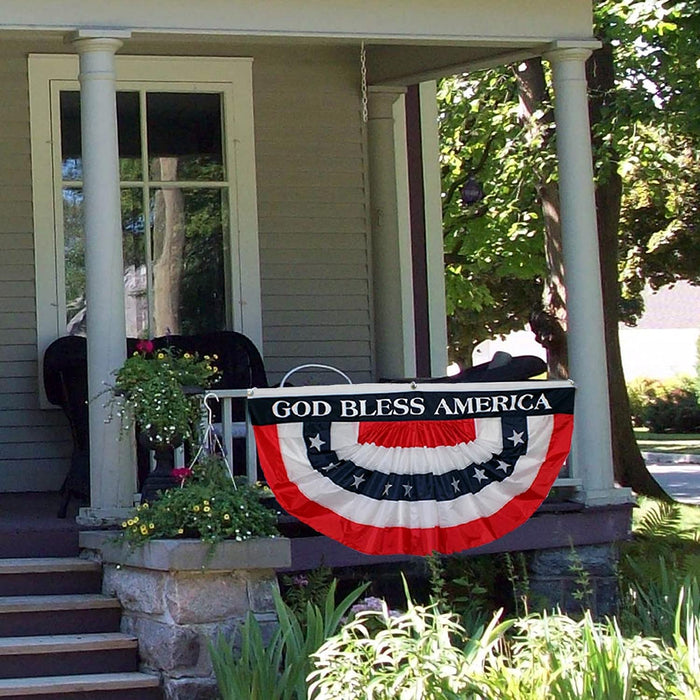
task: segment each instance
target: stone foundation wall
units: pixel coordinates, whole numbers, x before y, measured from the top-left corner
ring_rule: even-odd
[[[214,700],[218,695],[207,644],[220,634],[235,640],[236,632],[250,610],[264,627],[274,628],[277,622],[271,588],[278,586],[274,570],[240,571],[160,572],[108,564],[104,568],[103,592],[118,598],[123,608],[122,631],[137,636],[143,670],[161,673],[166,699],[171,700]]]
[[[530,594],[535,604],[540,602],[549,607],[554,606],[567,613],[578,613],[589,608],[593,616],[599,618],[617,612],[618,602],[618,584],[617,577],[618,549],[615,543],[597,545],[579,546],[572,548],[565,548],[533,551],[528,557],[528,566],[530,577]]]
[[[282,538],[222,543],[212,552],[208,545],[194,541],[154,541],[139,549],[129,549],[100,533],[80,533],[84,555],[100,559],[103,564],[103,592],[118,599],[122,607],[122,631],[137,636],[142,669],[161,675],[165,700],[214,700],[219,697],[208,648],[209,643],[222,633],[236,645],[239,628],[250,610],[261,624],[263,633],[271,635],[277,623],[272,592],[277,588],[276,568],[289,566],[291,559],[289,541]]]

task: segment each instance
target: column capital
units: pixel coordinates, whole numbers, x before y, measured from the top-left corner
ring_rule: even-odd
[[[131,38],[131,31],[127,30],[109,29],[81,29],[72,33],[66,37],[66,42],[71,43],[79,54],[96,51],[108,51],[115,54],[123,44],[123,40]]]
[[[568,41],[562,40],[551,43],[547,50],[542,53],[542,57],[551,63],[570,61],[573,62],[585,62],[590,56],[592,52],[602,46],[601,42],[596,40],[574,41]]]

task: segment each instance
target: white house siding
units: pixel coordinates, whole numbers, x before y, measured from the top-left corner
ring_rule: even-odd
[[[369,379],[372,371],[365,143],[361,118],[359,52],[356,47],[340,49],[320,48],[313,50],[269,50],[256,56],[253,67],[265,362],[273,380],[291,368],[306,362],[328,363],[347,372],[357,381]]]
[[[277,381],[290,368],[306,362],[320,362],[337,366],[359,381],[371,378],[371,330],[364,132],[360,117],[359,57],[356,48],[306,50],[248,46],[225,49],[218,44],[216,54],[254,56],[254,88],[265,361],[272,381]],[[26,53],[66,51],[57,41],[25,43],[0,42],[0,323],[0,491],[56,490],[66,473],[72,445],[66,419],[60,411],[39,409],[38,394],[27,62]],[[158,44],[156,48],[135,42],[121,52],[203,54],[203,46]]]
[[[26,56],[19,43],[0,44],[0,219],[0,491],[50,490],[59,488],[68,465],[71,443],[66,421],[59,411],[40,410],[38,406],[35,293],[29,133],[29,106]]]

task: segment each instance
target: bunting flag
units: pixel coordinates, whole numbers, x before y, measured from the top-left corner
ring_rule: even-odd
[[[523,524],[545,499],[569,452],[573,422],[574,387],[568,382],[532,381],[485,384],[368,384],[253,390],[248,404],[260,461],[267,481],[282,508],[321,533],[357,550],[372,554],[404,554],[425,555],[435,551],[447,554],[483,545]]]

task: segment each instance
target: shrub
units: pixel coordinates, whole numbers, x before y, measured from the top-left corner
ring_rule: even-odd
[[[392,618],[387,611],[363,613],[342,628],[313,655],[315,668],[309,677],[309,697],[315,700],[394,700],[531,700],[535,698],[556,698],[560,700],[650,700],[699,697],[700,633],[697,612],[697,587],[682,590],[675,602],[673,638],[667,643],[659,639],[624,635],[615,619],[597,624],[587,612],[580,621],[561,614],[533,614],[499,623],[497,613],[488,626],[468,635],[451,613],[441,613],[436,606],[421,607],[409,602],[406,614]],[[371,634],[378,620],[382,622],[380,631]]]
[[[686,376],[665,381],[646,379],[638,379],[628,385],[628,392],[633,423],[637,426],[647,427],[654,433],[672,432],[679,433],[695,432],[700,430],[700,396],[696,385],[692,379]]]

